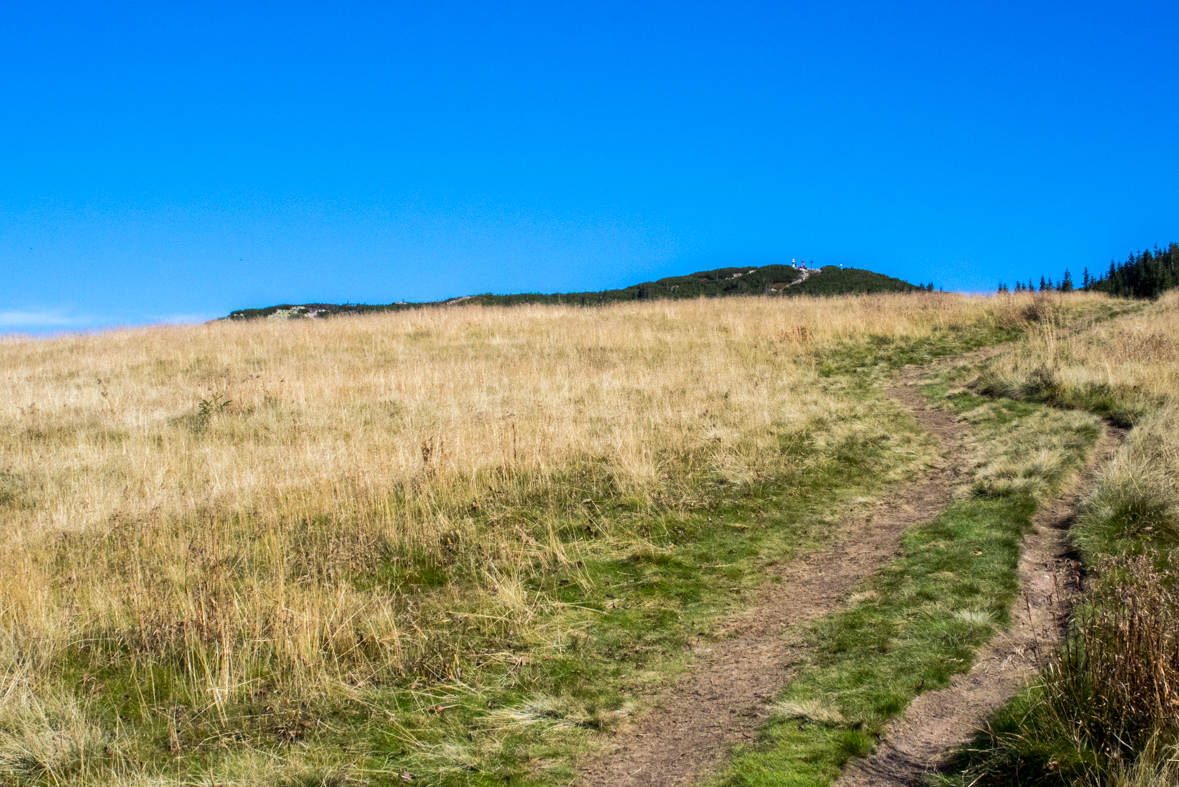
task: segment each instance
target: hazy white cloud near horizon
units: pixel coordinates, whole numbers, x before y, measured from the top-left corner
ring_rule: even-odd
[[[96,325],[111,328],[156,324],[194,324],[206,322],[222,315],[212,314],[187,313],[141,316],[136,319],[128,319],[117,316],[76,313],[65,307],[47,308],[35,308],[0,310],[0,334],[26,334],[41,335],[93,331]]]
[[[87,316],[70,314],[65,310],[60,308],[50,309],[37,309],[32,309],[0,311],[0,328],[17,328],[21,327],[36,328],[61,328],[80,325],[89,320]]]

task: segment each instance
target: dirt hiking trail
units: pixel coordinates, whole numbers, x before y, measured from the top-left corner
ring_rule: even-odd
[[[1126,432],[1106,425],[1090,460],[1068,493],[1045,504],[1036,515],[1032,532],[1025,539],[1018,569],[1021,591],[1012,610],[1012,627],[998,634],[979,654],[972,671],[953,677],[950,688],[918,696],[890,730],[873,755],[853,762],[837,782],[835,787],[883,787],[923,783],[924,777],[942,768],[953,749],[969,741],[983,727],[987,718],[1018,693],[1042,667],[1065,632],[1080,577],[1077,565],[1069,559],[1066,535],[1083,500],[1092,492],[1102,469],[1110,462],[1126,438]]]
[[[912,367],[904,369],[889,395],[914,415],[922,428],[938,438],[940,459],[924,478],[905,485],[868,512],[840,523],[834,544],[774,569],[782,578],[781,584],[768,584],[756,608],[727,619],[719,629],[720,640],[696,647],[697,664],[651,704],[649,709],[582,768],[581,784],[591,787],[668,787],[689,784],[722,763],[732,742],[753,738],[759,725],[767,718],[766,705],[793,676],[795,666],[807,651],[805,644],[782,637],[788,629],[840,610],[853,586],[899,555],[902,533],[915,524],[931,521],[950,503],[954,487],[968,471],[963,427],[953,414],[927,405],[913,387],[924,370]]]

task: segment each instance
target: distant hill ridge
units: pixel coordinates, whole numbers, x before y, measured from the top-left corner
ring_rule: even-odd
[[[228,315],[229,319],[325,317],[339,315],[392,311],[463,304],[499,305],[562,304],[589,306],[628,301],[759,295],[773,296],[828,295],[924,291],[928,288],[864,269],[830,266],[807,270],[789,265],[758,266],[721,268],[637,284],[626,288],[593,292],[557,293],[552,294],[528,293],[508,295],[483,294],[464,296],[442,301],[416,303],[402,302],[381,305],[312,303],[299,305],[285,304],[261,308],[235,310]]]

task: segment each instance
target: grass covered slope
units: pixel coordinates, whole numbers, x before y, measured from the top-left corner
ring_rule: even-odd
[[[765,567],[823,539],[848,498],[875,499],[930,460],[931,444],[861,376],[864,347],[885,367],[904,360],[915,345],[927,357],[1008,335],[1020,325],[1002,302],[936,295],[782,300],[756,298],[624,304],[598,309],[543,307],[411,311],[342,321],[254,322],[128,331],[2,344],[0,523],[7,547],[0,554],[0,779],[17,784],[144,784],[210,780],[220,784],[422,783],[433,784],[564,783],[578,754],[634,711],[636,698],[682,666],[687,643],[764,581]]]
[[[837,295],[879,293],[909,293],[920,289],[904,281],[865,270],[828,266],[822,269],[822,275],[813,275],[805,281],[800,281],[802,271],[790,265],[767,265],[758,267],[722,268],[632,285],[626,288],[606,291],[543,294],[527,293],[507,295],[481,294],[433,303],[399,303],[383,305],[286,304],[257,309],[244,309],[231,312],[228,318],[233,320],[281,317],[325,316],[401,311],[425,307],[461,303],[469,305],[510,306],[534,304],[592,306],[647,300],[670,300],[775,294],[798,295]]]
[[[806,633],[815,653],[773,704],[774,715],[757,742],[739,747],[732,762],[706,783],[718,787],[822,786],[831,784],[851,759],[872,753],[889,724],[920,693],[946,688],[954,675],[970,671],[977,651],[1010,621],[1010,610],[1020,588],[1017,570],[1023,539],[1041,502],[1057,494],[1081,466],[1099,431],[1094,415],[1009,400],[992,401],[964,391],[948,396],[946,385],[931,385],[927,393],[960,414],[967,423],[974,451],[972,470],[950,506],[931,522],[918,524],[906,533],[902,554],[861,588],[847,609],[814,623]]]
[[[1014,351],[994,360],[973,384],[981,391],[1096,413],[1133,428],[1126,443],[1083,508],[1072,535],[1090,575],[1068,642],[1041,680],[991,721],[992,733],[961,753],[955,784],[985,785],[1098,784],[1116,787],[1177,783],[1176,755],[1179,751],[1179,695],[1179,618],[1175,613],[1175,553],[1179,547],[1179,293],[1172,291],[1134,313],[1064,336],[1050,319]]]

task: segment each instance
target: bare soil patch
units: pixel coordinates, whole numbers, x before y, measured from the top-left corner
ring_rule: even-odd
[[[908,367],[889,394],[913,413],[922,427],[940,440],[940,460],[924,478],[904,486],[870,511],[844,520],[834,544],[776,569],[783,582],[768,585],[758,606],[724,622],[721,641],[696,646],[697,665],[663,694],[651,700],[651,708],[601,752],[583,766],[581,784],[606,787],[685,785],[719,765],[732,743],[752,737],[767,715],[766,705],[789,680],[807,648],[800,639],[784,636],[790,629],[841,609],[853,587],[899,554],[902,533],[914,524],[931,521],[950,503],[954,486],[967,472],[964,430],[954,414],[928,406],[912,387],[922,370]]]
[[[1070,559],[1066,535],[1083,500],[1091,493],[1102,468],[1111,460],[1125,439],[1125,431],[1106,425],[1091,459],[1069,493],[1044,505],[1036,516],[1033,532],[1027,536],[1018,569],[1022,589],[1012,611],[1013,625],[982,650],[971,672],[953,677],[950,688],[924,694],[911,703],[903,718],[895,724],[874,754],[853,763],[836,783],[836,787],[912,785],[944,766],[951,750],[965,743],[980,730],[986,719],[1014,696],[1046,662],[1049,653],[1064,634],[1080,577],[1077,564]]]

